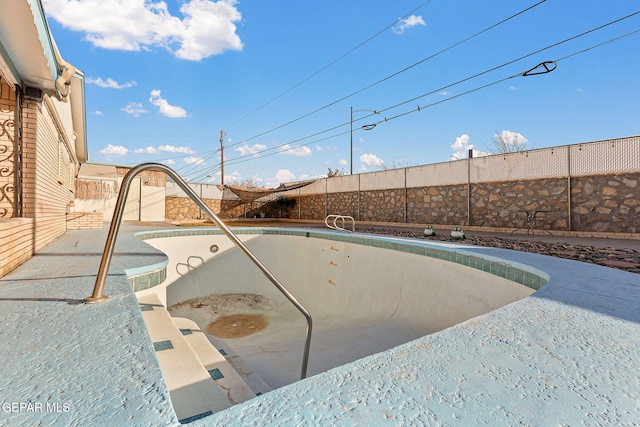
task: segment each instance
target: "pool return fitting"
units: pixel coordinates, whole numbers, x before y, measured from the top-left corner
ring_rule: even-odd
[[[124,176],[121,188],[116,203],[113,216],[107,237],[105,247],[101,260],[92,295],[84,299],[85,303],[99,303],[109,299],[103,292],[118,233],[124,212],[125,203],[133,179],[143,171],[155,171],[167,173],[189,197],[222,231],[264,274],[267,278],[305,317],[307,324],[306,337],[301,372],[301,379],[306,379],[311,339],[312,325],[312,318],[308,311],[280,282],[245,245],[218,217],[177,173],[165,165],[156,163],[144,163],[133,168]]]

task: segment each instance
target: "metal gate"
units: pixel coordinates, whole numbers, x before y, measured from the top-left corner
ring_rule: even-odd
[[[127,197],[123,215],[123,220],[140,221],[141,207],[141,185],[142,185],[140,177],[135,177],[132,182],[129,193]]]

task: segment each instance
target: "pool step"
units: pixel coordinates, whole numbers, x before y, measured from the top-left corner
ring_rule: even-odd
[[[225,357],[210,341],[207,336],[199,327],[196,323],[189,319],[177,317],[172,317],[174,323],[190,346],[202,364],[221,389],[225,391],[229,400],[232,404],[237,404],[256,397],[256,393],[252,390]]]
[[[213,346],[222,354],[228,362],[256,395],[260,395],[273,390],[242,358],[228,343],[214,336],[206,334],[206,336]]]
[[[175,413],[181,422],[188,422],[218,412],[256,395],[245,385],[240,385],[233,380],[234,387],[229,387],[229,381],[221,384],[216,380],[220,375],[234,377],[230,372],[231,367],[220,354],[209,344],[211,354],[216,353],[228,367],[219,365],[206,368],[194,351],[189,341],[204,353],[197,337],[204,338],[204,334],[195,328],[190,327],[181,332],[156,295],[146,295],[139,300],[144,319],[152,339],[163,374],[168,387]],[[209,363],[214,357],[205,358]],[[185,331],[190,328],[191,334]],[[190,335],[197,336],[186,339]]]

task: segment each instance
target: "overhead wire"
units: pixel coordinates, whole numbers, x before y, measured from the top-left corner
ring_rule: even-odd
[[[462,44],[524,13],[529,11],[547,1],[542,0],[537,3],[522,10],[510,16],[443,49],[411,65],[369,85],[297,118],[266,131],[258,134],[246,139],[243,139],[236,143],[228,145],[226,148],[230,148],[239,145],[287,126],[321,111],[384,82],[401,74]],[[418,10],[431,1],[429,0],[406,14],[371,37],[319,71],[315,73],[292,88],[280,95],[280,96],[298,86],[308,80],[344,57],[356,49],[390,28],[402,19]],[[162,161],[166,161],[179,158],[188,157],[192,154],[188,154],[184,156],[177,156],[158,160]],[[219,149],[200,153],[202,154],[211,152],[215,154],[221,150]],[[326,132],[334,129],[329,129]],[[313,137],[313,134],[308,137]]]
[[[348,51],[319,70],[313,73],[296,84],[247,114],[237,120],[240,121],[248,117],[295,89],[335,64],[372,40],[394,26],[399,22],[408,17],[429,3],[432,0],[428,0],[396,20],[391,24],[385,27],[359,44]]]
[[[237,143],[230,145],[232,146],[242,144],[292,124],[332,106],[347,99],[374,87],[411,69],[448,51],[454,48],[519,16],[546,2],[546,0],[542,0],[537,3],[522,10],[504,19],[451,45],[411,65],[358,90],[331,102],[308,113],[268,130],[248,138],[244,139]]]
[[[517,77],[525,76],[527,72],[520,72],[477,87],[447,98],[425,105],[410,110],[378,121],[370,125],[376,125],[396,119],[458,98],[504,82]],[[286,143],[252,153],[251,157],[241,156],[224,161],[226,165],[231,165],[259,159],[280,153],[288,150],[281,150],[282,147],[335,130],[350,123],[351,122],[347,122]],[[433,94],[480,76],[504,67],[513,63],[561,44],[575,39],[580,36],[588,34],[594,31],[595,29],[554,44],[498,66],[477,74],[471,77],[463,79],[415,98],[384,109],[379,111],[387,111],[428,95]],[[640,33],[639,29],[575,52],[557,59],[549,62],[558,62],[620,40],[634,35]],[[350,133],[350,130],[330,135],[326,137],[295,146],[297,147],[303,147]],[[597,28],[601,29],[611,24],[609,23]],[[626,17],[629,17],[640,13],[639,11]],[[216,165],[212,170],[218,170]],[[270,151],[281,149],[275,152]],[[617,20],[612,23],[621,21]],[[371,114],[368,117],[375,115]],[[272,153],[264,154],[268,152]]]

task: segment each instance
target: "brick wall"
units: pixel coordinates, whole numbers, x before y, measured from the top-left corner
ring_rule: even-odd
[[[74,197],[74,177],[76,169],[74,157],[69,151],[63,139],[64,130],[55,116],[56,112],[51,110],[53,104],[24,100],[22,107],[22,218],[0,219],[0,237],[2,241],[2,252],[0,256],[0,276],[15,268],[33,255],[36,251],[64,233],[67,227],[66,215],[69,203]],[[69,104],[61,104],[59,108],[69,108]]]
[[[72,212],[67,214],[66,219],[66,230],[77,229],[99,229],[103,228],[103,212]]]

